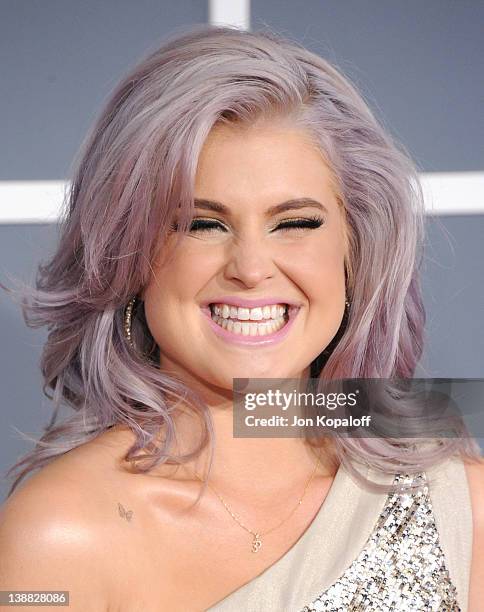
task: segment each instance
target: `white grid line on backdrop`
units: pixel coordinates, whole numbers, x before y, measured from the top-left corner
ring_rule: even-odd
[[[209,23],[213,25],[232,25],[242,29],[250,30],[250,0],[209,0],[208,5],[208,15]]]
[[[56,223],[60,218],[62,206],[68,183],[64,181],[0,181],[0,224],[45,223]],[[426,212],[430,215],[453,215],[484,214],[484,172],[451,172],[449,173],[422,173],[419,178],[424,191]]]

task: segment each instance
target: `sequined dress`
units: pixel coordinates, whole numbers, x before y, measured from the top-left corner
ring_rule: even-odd
[[[466,612],[472,549],[472,515],[465,467],[459,458],[452,458],[413,477],[405,474],[385,475],[367,470],[366,476],[377,482],[410,482],[413,478],[423,486],[415,492],[374,493],[364,488],[352,478],[344,466],[340,466],[329,491],[317,515],[303,534],[287,553],[258,576],[209,608],[207,612],[335,612],[361,611],[377,612],[414,612],[418,611]]]

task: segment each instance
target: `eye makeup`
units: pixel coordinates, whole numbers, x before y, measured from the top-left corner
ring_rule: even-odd
[[[316,215],[315,215],[304,218],[299,218],[287,219],[277,224],[273,231],[308,230],[317,229],[325,222],[323,217]],[[193,219],[190,228],[190,232],[193,233],[199,232],[208,233],[219,230],[227,232],[226,226],[219,220],[215,219],[201,218],[202,217]],[[177,225],[173,224],[171,228],[173,232],[178,230]]]

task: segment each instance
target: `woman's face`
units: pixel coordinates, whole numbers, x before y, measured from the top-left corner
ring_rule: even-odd
[[[270,126],[246,129],[218,125],[208,136],[199,159],[195,188],[196,210],[191,233],[184,237],[167,266],[155,261],[153,277],[142,293],[148,325],[161,353],[160,369],[225,389],[232,389],[232,378],[297,378],[308,375],[310,363],[330,342],[338,330],[344,313],[345,293],[344,259],[346,246],[344,216],[330,185],[330,175],[321,155],[304,132],[282,127]],[[222,210],[214,210],[210,202],[223,205]],[[285,210],[273,208],[288,202]],[[291,305],[287,315],[285,304]]]

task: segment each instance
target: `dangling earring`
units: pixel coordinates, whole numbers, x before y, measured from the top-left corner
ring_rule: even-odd
[[[127,341],[132,348],[134,348],[133,339],[132,341],[131,331],[132,313],[134,305],[136,301],[136,295],[128,303],[125,310],[124,319],[124,334]]]
[[[339,329],[336,335],[330,343],[313,361],[310,366],[310,377],[314,379],[318,377],[324,364],[335,347],[341,338],[348,324],[349,317],[348,314],[350,305],[350,301],[345,297],[345,309],[343,315],[343,319]]]

